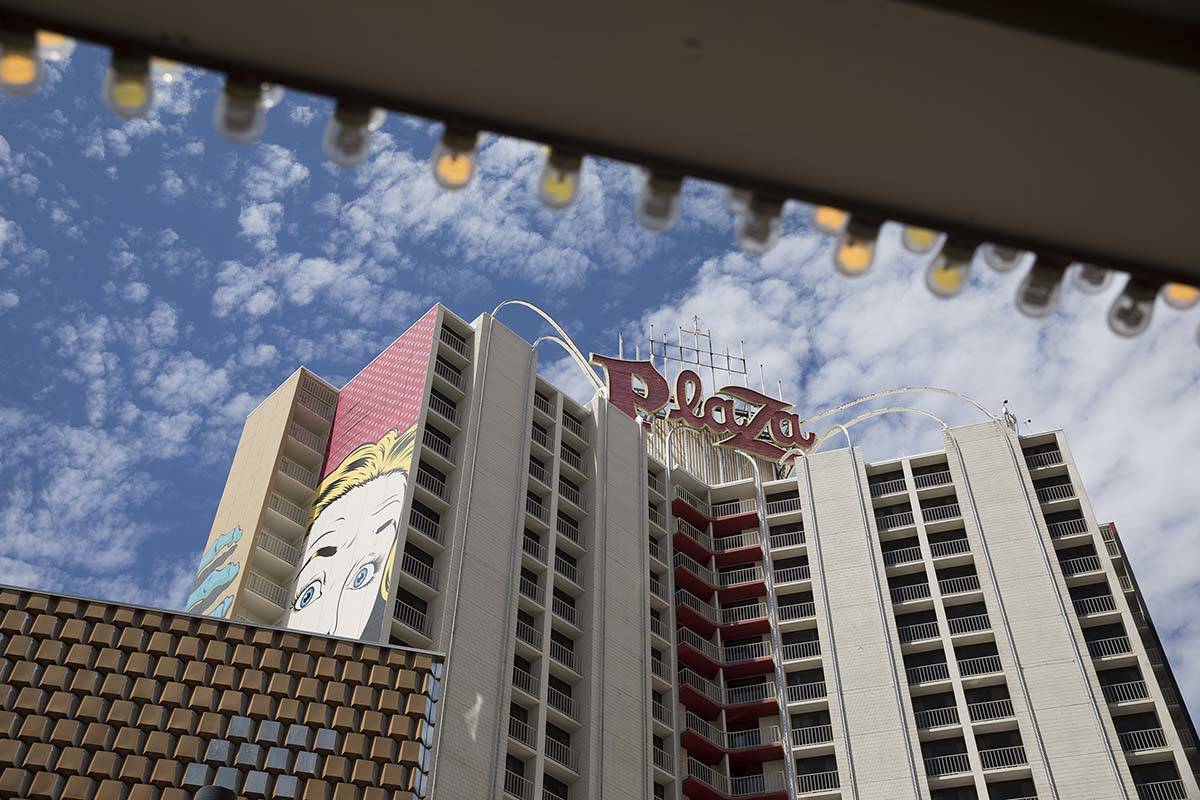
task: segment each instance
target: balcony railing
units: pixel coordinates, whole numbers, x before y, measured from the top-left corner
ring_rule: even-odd
[[[768,609],[765,603],[760,602],[753,604],[719,609],[720,625],[732,625],[754,620],[767,618]]]
[[[676,518],[677,531],[684,534],[701,545],[710,552],[714,550],[714,544],[712,538],[695,526],[683,519]]]
[[[1027,455],[1025,459],[1029,469],[1036,469],[1064,464],[1061,451],[1057,450]]]
[[[1083,534],[1087,532],[1087,522],[1082,518],[1047,523],[1048,532],[1052,538],[1061,538],[1072,535]]]
[[[893,602],[906,602],[929,598],[931,596],[929,587],[927,583],[921,583],[912,585],[892,587],[890,590],[890,596]]]
[[[990,620],[987,614],[980,614],[960,617],[948,617],[947,621],[951,635],[970,633],[984,631],[990,629]]]
[[[537,427],[531,427],[531,439],[543,448],[549,451],[551,447],[551,441],[548,433],[544,430]]]
[[[788,643],[783,645],[783,656],[785,661],[790,661],[808,658],[817,657],[821,655],[820,642],[817,640]]]
[[[518,620],[516,626],[516,637],[536,649],[540,649],[542,640],[542,632],[536,628],[522,620]]]
[[[576,699],[569,695],[549,685],[547,692],[547,701],[548,705],[571,719],[579,721],[578,703]]]
[[[553,404],[551,400],[536,392],[533,397],[533,407],[547,416],[553,418],[554,414]]]
[[[652,701],[652,715],[654,719],[670,727],[673,726],[673,716],[671,708],[660,702],[656,701]]]
[[[336,406],[336,397],[331,401],[324,400],[316,394],[311,391],[301,388],[297,394],[297,400],[299,405],[315,413],[319,416],[328,421],[333,419]]]
[[[1187,800],[1188,796],[1186,787],[1181,779],[1172,779],[1170,780],[1147,782],[1135,784],[1139,800]]]
[[[567,539],[578,546],[583,547],[581,540],[580,531],[578,525],[565,517],[559,516],[556,522],[557,531]]]
[[[796,498],[788,498],[776,500],[768,500],[765,506],[767,515],[772,516],[801,511],[801,505],[799,497]]]
[[[1088,649],[1093,658],[1100,658],[1132,653],[1128,636],[1121,636],[1092,640],[1087,641]]]
[[[1150,728],[1119,733],[1119,740],[1124,751],[1132,752],[1167,748],[1168,743],[1162,728]]]
[[[936,621],[926,622],[899,627],[897,630],[899,638],[902,643],[907,643],[924,640],[939,638],[940,632]]]
[[[662,563],[666,563],[663,547],[656,539],[650,537],[648,540],[648,550],[651,557]]]
[[[290,477],[309,489],[314,489],[317,485],[319,477],[317,472],[306,468],[291,459],[285,457],[281,459],[279,469],[284,475]]]
[[[1041,503],[1046,503],[1070,499],[1076,496],[1074,487],[1070,484],[1060,484],[1036,489],[1037,497]]]
[[[397,598],[395,602],[394,611],[394,617],[410,628],[423,634],[429,636],[428,622],[426,613],[420,610],[401,599]]]
[[[1077,614],[1082,616],[1110,612],[1114,612],[1117,610],[1115,601],[1112,595],[1099,595],[1091,597],[1077,599],[1072,601],[1073,606]]]
[[[431,394],[429,398],[429,408],[451,423],[457,425],[457,405],[438,396]]]
[[[288,428],[288,435],[295,440],[310,450],[319,453],[324,453],[324,444],[321,437],[296,423],[291,423]]]
[[[970,772],[969,756],[966,752],[947,755],[937,756],[924,759],[926,773],[931,776],[940,776]]]
[[[1120,548],[1117,542],[1112,540],[1106,540],[1105,543],[1106,550],[1110,558],[1116,559],[1121,557],[1121,553]]]
[[[557,596],[552,596],[552,610],[553,614],[573,625],[577,624],[576,608]]]
[[[716,518],[735,516],[756,512],[758,508],[756,499],[741,499],[739,500],[725,501],[712,504],[711,509],[711,517]]]
[[[778,727],[773,727],[765,736],[760,729],[730,732],[716,724],[708,722],[695,713],[686,711],[684,720],[686,728],[723,749],[732,750],[751,748],[779,742]]]
[[[824,680],[800,684],[791,684],[786,687],[787,701],[790,703],[795,703],[821,699],[825,698],[828,694]]]
[[[658,636],[669,643],[671,639],[666,621],[659,617],[650,617],[650,626],[652,633]]]
[[[547,735],[544,740],[545,744],[545,753],[546,757],[574,771],[578,771],[578,767],[575,754],[570,746],[555,739]]]
[[[954,705],[940,708],[928,709],[915,712],[916,727],[923,729],[954,725],[959,723],[958,709]]]
[[[1143,679],[1126,682],[1103,685],[1102,690],[1107,703],[1118,703],[1149,699],[1146,683]]]
[[[440,340],[464,358],[469,358],[469,347],[467,341],[461,336],[444,326],[440,331]]]
[[[785,532],[770,532],[770,548],[775,549],[802,545],[806,542],[804,530],[794,530]]]
[[[563,645],[559,642],[552,639],[550,642],[549,652],[551,659],[565,666],[574,671],[577,671],[576,664],[576,659],[574,650]]]
[[[546,546],[529,536],[522,536],[522,548],[524,552],[530,555],[536,560],[542,563],[546,563]]]
[[[1063,574],[1068,577],[1102,570],[1102,565],[1098,556],[1093,555],[1079,557],[1060,560],[1060,564]]]
[[[578,507],[582,508],[581,495],[580,490],[560,479],[559,482],[559,492],[561,496]]]
[[[960,507],[958,503],[952,503],[943,505],[924,507],[922,509],[922,516],[925,523],[957,518],[962,516]]]
[[[279,494],[272,493],[268,499],[268,507],[278,513],[286,519],[303,528],[307,528],[309,520],[307,511]]]
[[[256,543],[259,548],[294,567],[299,563],[301,552],[299,548],[280,537],[263,528],[256,539]]]
[[[651,594],[664,601],[668,600],[666,587],[660,579],[654,574],[649,574],[649,586]]]
[[[533,728],[527,723],[515,718],[510,717],[509,722],[509,736],[513,739],[526,745],[531,748],[536,748],[536,736]]]
[[[914,525],[914,514],[910,511],[891,514],[878,516],[877,515],[876,520],[877,529],[883,531],[894,530]]]
[[[663,485],[661,479],[653,473],[647,472],[647,484],[649,489],[661,495],[663,494]]]
[[[717,586],[718,582],[717,573],[712,569],[701,564],[683,552],[676,552],[674,556],[674,565],[677,569],[680,568],[687,570],[710,586]]]
[[[735,663],[770,657],[771,653],[771,643],[766,641],[751,643],[722,647],[722,660],[726,663]]]
[[[652,505],[647,508],[648,513],[648,517],[651,522],[661,528],[665,528],[665,521],[662,511],[658,508]]]
[[[989,655],[985,656],[958,660],[959,673],[964,677],[971,677],[1002,672],[1002,664],[999,655]]]
[[[529,672],[514,665],[512,673],[512,680],[513,686],[535,697],[539,696],[537,678]]]
[[[949,679],[949,670],[945,662],[931,664],[905,668],[908,684],[918,684],[927,683]]]
[[[535,582],[524,576],[521,576],[519,582],[519,589],[521,594],[539,604],[540,605],[544,604],[544,590]]]
[[[508,796],[520,800],[532,800],[533,794],[533,783],[527,779],[509,770],[506,770],[504,780],[504,793]]]
[[[461,372],[442,360],[435,360],[434,369],[435,374],[460,391],[464,390],[463,381],[463,377]]]
[[[422,439],[424,446],[449,462],[454,462],[454,449],[452,443],[431,432],[431,430],[427,428],[423,433]]]
[[[662,748],[655,746],[652,748],[653,754],[653,762],[656,767],[668,773],[673,773],[674,768],[673,763],[673,757]]]
[[[432,566],[426,564],[415,557],[408,553],[403,553],[401,561],[401,570],[425,585],[435,589],[437,588],[437,576]]]
[[[952,595],[980,590],[980,583],[977,575],[967,575],[939,580],[939,588],[942,595]]]
[[[758,531],[744,532],[733,535],[712,539],[712,549],[714,553],[720,553],[743,548],[760,546],[760,537]]]
[[[838,789],[840,785],[839,773],[835,770],[812,773],[802,773],[797,775],[797,790],[800,795],[822,792],[828,792]]]
[[[914,476],[914,483],[917,489],[929,488],[947,485],[952,483],[952,476],[950,470],[945,470],[937,472],[917,475]]]
[[[246,574],[245,583],[245,588],[264,598],[280,609],[287,608],[290,604],[287,590],[272,580],[255,572],[251,571]]]
[[[559,795],[548,787],[544,786],[542,792],[542,800],[568,800],[564,795]]]
[[[885,565],[890,566],[918,562],[923,558],[920,546],[909,547],[883,552],[883,558]]]
[[[583,423],[565,412],[563,413],[562,420],[563,428],[582,440],[586,440],[585,431]]]
[[[556,553],[555,558],[555,572],[566,578],[577,585],[580,585],[579,572],[578,567],[574,564],[568,561],[560,554]]]
[[[1011,699],[1005,698],[968,704],[968,711],[971,721],[976,722],[1010,718],[1015,716]]]
[[[580,473],[584,473],[584,463],[581,455],[563,445],[560,449],[560,456],[564,463],[565,463]]]
[[[904,477],[895,479],[871,483],[870,486],[870,493],[871,497],[875,498],[902,492],[906,491],[906,483]]]
[[[806,564],[775,569],[773,574],[774,584],[781,584],[802,581],[810,579],[810,566]]]
[[[970,547],[968,539],[964,538],[959,538],[930,543],[931,554],[934,559],[938,558],[969,553]]]
[[[740,687],[723,688],[687,668],[683,668],[679,674],[679,686],[692,688],[717,703],[733,706],[774,700],[776,696],[775,683],[764,682]]]
[[[416,481],[417,485],[425,489],[435,496],[442,500],[446,500],[446,487],[445,480],[420,466],[417,469]]]
[[[697,495],[681,486],[675,486],[675,496],[706,516],[711,516],[709,505]]]
[[[833,742],[832,727],[828,724],[813,726],[792,728],[791,741],[793,747],[802,747]]]
[[[441,527],[439,522],[429,517],[414,507],[410,512],[410,516],[409,525],[416,530],[435,542],[443,543]]]
[[[548,510],[540,501],[532,497],[527,496],[525,506],[527,512],[537,519],[543,522],[548,522]]]
[[[761,564],[756,565],[721,571],[717,576],[720,587],[726,587],[762,581],[764,576]]]
[[[731,778],[714,768],[689,756],[688,763],[688,776],[696,779],[728,797],[738,797],[772,793],[783,791],[786,785],[782,773],[775,772]]]
[[[665,681],[670,681],[666,663],[662,659],[652,658],[651,661],[651,670],[654,675]]]
[[[676,605],[688,608],[714,624],[720,624],[721,617],[719,609],[714,605],[697,597],[684,589],[676,589],[675,598]]]
[[[1028,764],[1024,747],[1020,745],[980,750],[979,754],[983,770],[1011,768]]]
[[[544,485],[547,485],[547,472],[545,466],[531,458],[529,462],[529,475]]]

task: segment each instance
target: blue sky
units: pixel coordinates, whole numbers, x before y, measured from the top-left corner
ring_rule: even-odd
[[[1195,557],[1200,497],[1195,491],[1200,423],[1195,407],[1200,355],[1194,344],[1197,315],[1159,311],[1150,332],[1133,342],[1113,337],[1103,321],[1115,287],[1097,298],[1066,289],[1061,309],[1043,323],[1023,319],[1012,305],[1019,274],[997,275],[978,263],[965,296],[948,302],[931,297],[921,282],[926,259],[900,251],[894,227],[883,230],[874,272],[858,280],[841,278],[831,267],[829,242],[808,230],[803,204],[788,204],[782,244],[761,260],[737,252],[719,187],[689,181],[680,223],[666,235],[644,233],[632,219],[638,179],[628,165],[588,159],[578,203],[565,213],[541,209],[533,192],[541,157],[537,145],[491,136],[481,148],[478,181],[461,193],[441,192],[429,177],[428,158],[439,129],[425,120],[390,115],[368,163],[348,173],[324,161],[320,141],[331,103],[289,91],[259,144],[237,147],[218,137],[211,121],[219,77],[189,69],[179,83],[160,87],[154,114],[126,124],[106,112],[98,94],[108,53],[82,45],[31,99],[0,96],[0,405],[0,581],[159,604],[178,604],[209,527],[243,419],[250,408],[301,363],[339,385],[436,300],[468,319],[519,296],[549,309],[584,348],[613,353],[618,330],[631,342],[644,337],[648,323],[671,330],[698,315],[718,343],[745,348],[805,415],[873,390],[898,385],[938,385],[958,389],[997,409],[1004,398],[1037,429],[1065,428],[1098,515],[1118,522],[1193,707],[1200,699],[1200,625],[1191,613],[1200,597]],[[882,458],[939,447],[935,429],[915,418],[894,419],[859,430],[869,457]],[[544,348],[544,372],[573,391],[583,391],[574,368]],[[531,339],[542,331],[527,314],[506,312],[505,321]],[[971,415],[941,401],[928,406],[953,422],[971,421]]]

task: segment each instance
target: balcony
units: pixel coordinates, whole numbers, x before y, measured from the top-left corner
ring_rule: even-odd
[[[547,548],[537,540],[529,536],[522,536],[522,546],[523,552],[531,556],[538,562],[542,564],[546,564],[547,554]]]
[[[883,552],[883,561],[886,566],[895,566],[905,564],[920,562],[923,558],[920,545],[893,550]]]
[[[1073,608],[1079,616],[1084,616],[1108,613],[1117,611],[1115,600],[1111,594],[1077,599],[1072,601]]]
[[[662,618],[656,617],[650,617],[650,628],[652,633],[668,643],[671,639],[667,624]]]
[[[416,508],[410,510],[409,526],[431,540],[441,545],[444,544],[442,537],[442,532],[440,524],[438,521],[428,516]]]
[[[766,590],[764,572],[761,563],[749,566],[723,570],[717,574],[719,596],[724,601],[732,601],[749,599],[764,594]]]
[[[586,432],[582,422],[564,411],[562,418],[563,429],[572,434],[582,441],[586,441]]]
[[[288,592],[285,588],[274,581],[254,571],[250,571],[246,573],[243,585],[246,589],[263,598],[278,610],[282,610],[290,607]]]
[[[904,478],[897,478],[895,479],[870,483],[870,494],[872,498],[877,498],[905,492],[907,488],[906,482]]]
[[[552,686],[548,686],[547,693],[547,705],[577,723],[580,719],[577,699],[557,689]]]
[[[1123,732],[1118,735],[1123,751],[1128,752],[1137,752],[1164,749],[1169,746],[1162,728],[1150,728],[1139,730]]]
[[[951,636],[979,632],[991,630],[990,620],[987,614],[974,615],[958,617],[948,617],[947,622]]]
[[[1095,555],[1090,555],[1079,557],[1060,560],[1060,566],[1065,577],[1072,577],[1084,574],[1101,571],[1103,568],[1099,557]]]
[[[1107,703],[1119,703],[1148,700],[1150,698],[1144,679],[1126,682],[1102,685],[1102,690]]]
[[[532,782],[510,770],[506,770],[505,773],[503,789],[505,796],[519,800],[532,800],[534,787]]]
[[[533,407],[538,411],[542,413],[553,420],[554,414],[554,406],[553,401],[540,394],[535,392],[533,399]]]
[[[552,442],[548,433],[543,429],[531,426],[531,437],[532,441],[541,447],[545,452],[552,452],[551,448]]]
[[[711,511],[708,503],[694,493],[682,486],[676,485],[674,489],[675,498],[681,501],[693,510],[706,518],[711,517]]]
[[[1016,767],[1024,766],[1028,764],[1024,747],[1020,745],[988,749],[980,749],[979,754],[983,770],[1010,769]]]
[[[1187,790],[1182,780],[1173,779],[1169,780],[1138,783],[1135,784],[1139,800],[1188,800]]]
[[[293,422],[288,427],[287,432],[290,437],[309,450],[315,453],[324,455],[324,442],[323,438],[305,428],[297,423]]]
[[[777,585],[810,580],[810,566],[806,564],[775,569],[773,573],[774,583]]]
[[[508,728],[509,737],[531,749],[536,749],[536,735],[533,728],[527,723],[510,716]]]
[[[544,465],[532,459],[529,460],[529,475],[544,486],[549,486],[548,481],[547,471]]]
[[[465,359],[469,359],[470,348],[467,342],[463,337],[446,327],[442,327],[439,335],[440,341],[450,347],[452,350]]]
[[[840,786],[839,773],[835,770],[815,773],[802,773],[797,775],[797,791],[800,796],[836,791]]]
[[[582,510],[582,499],[580,490],[567,482],[560,478],[558,486],[560,496]]]
[[[915,524],[913,513],[910,511],[878,516],[875,518],[876,526],[879,531],[890,531],[910,527]]]
[[[960,518],[962,516],[961,509],[958,503],[952,503],[943,505],[924,507],[922,509],[922,518],[925,523],[930,523]]]
[[[1060,521],[1047,523],[1048,532],[1053,539],[1063,538],[1069,536],[1088,533],[1086,520],[1082,518],[1074,519]]]
[[[714,543],[710,536],[691,523],[684,519],[675,517],[675,533],[674,540],[677,549],[688,553],[697,559],[707,559],[714,551]]]
[[[959,673],[965,678],[992,674],[1002,672],[1002,664],[998,654],[958,660]]]
[[[434,362],[434,373],[438,377],[460,392],[465,391],[463,376],[461,371],[452,366],[448,363],[439,358]]]
[[[647,471],[647,485],[650,490],[660,495],[664,494],[663,484],[661,479],[653,473]]]
[[[953,482],[951,473],[948,469],[936,472],[917,475],[914,475],[914,484],[918,490],[949,485]]]
[[[736,633],[726,634],[733,636],[747,634],[751,631],[761,633],[769,632],[768,611],[767,605],[761,601],[752,605],[738,606],[719,609],[719,622],[722,627],[736,629]]]
[[[1127,636],[1119,636],[1087,641],[1088,650],[1093,658],[1103,658],[1132,654],[1130,643]]]
[[[555,572],[577,586],[581,586],[579,571],[577,565],[567,560],[561,554],[555,553]]]
[[[297,401],[300,406],[312,412],[327,422],[332,421],[338,400],[335,394],[331,400],[325,399],[309,389],[301,387],[297,393]]]
[[[709,722],[689,710],[684,717],[684,728],[681,732],[681,742],[690,754],[699,756],[711,763],[717,763],[728,753],[731,765],[737,766],[779,759],[782,755],[778,728],[772,728],[766,732],[756,728],[751,730],[730,732],[715,724]]]
[[[279,472],[295,481],[308,490],[311,491],[315,489],[319,480],[319,475],[317,471],[308,469],[289,458],[282,457],[279,466]]]
[[[673,756],[660,747],[655,746],[652,748],[653,756],[653,762],[655,767],[667,773],[674,774]]]
[[[653,719],[669,727],[673,727],[673,716],[671,708],[660,702],[652,700],[652,715]]]
[[[926,774],[932,777],[938,777],[971,772],[968,753],[960,753],[924,758]]]
[[[968,704],[968,712],[972,722],[984,722],[1010,718],[1014,717],[1014,711],[1011,699],[1001,699]]]
[[[429,408],[448,422],[457,426],[457,405],[447,399],[431,392],[429,399]]]
[[[720,798],[757,798],[763,800],[782,800],[787,797],[786,785],[782,774],[776,772],[733,778],[727,776],[716,769],[692,757],[688,757],[687,772],[683,786],[684,793],[693,800],[716,800]]]
[[[578,673],[577,660],[574,650],[552,639],[550,642],[549,653],[551,660],[558,663],[574,672]]]
[[[1076,493],[1072,484],[1059,484],[1036,489],[1036,494],[1040,503],[1044,504],[1072,499],[1076,497]]]
[[[560,459],[567,465],[581,475],[586,475],[584,468],[584,463],[581,455],[577,452],[564,445],[560,447]]]
[[[941,579],[938,583],[940,591],[942,595],[953,595],[979,591],[980,589],[980,583],[977,575],[967,575],[963,576]]]
[[[926,622],[898,627],[897,632],[901,643],[906,644],[926,640],[936,639],[940,638],[940,632],[936,621]]]
[[[770,643],[763,641],[741,645],[721,646],[704,638],[688,628],[679,628],[677,632],[680,660],[703,672],[709,677],[714,677],[719,669],[724,668],[728,677],[737,677],[768,672],[772,668]]]
[[[916,711],[914,715],[918,729],[927,729],[957,725],[959,724],[959,716],[957,707],[953,706]]]
[[[1061,451],[1054,450],[1025,456],[1025,459],[1028,469],[1033,470],[1062,465],[1064,463]]]
[[[712,548],[715,555],[748,548],[761,548],[761,539],[759,534],[756,530],[741,532],[733,535],[720,537],[712,539]]]
[[[770,548],[774,550],[790,547],[800,546],[806,543],[805,532],[801,529],[791,531],[770,533]]]
[[[714,519],[730,517],[757,513],[758,508],[756,499],[740,499],[738,500],[725,501],[712,504],[710,516]]]
[[[307,530],[309,519],[308,511],[295,503],[276,493],[271,493],[268,498],[267,508],[280,515],[285,520],[303,529]]]
[[[525,505],[525,509],[528,514],[545,524],[548,524],[549,512],[545,505],[538,499],[527,495]]]
[[[548,736],[544,738],[546,757],[574,772],[578,773],[578,766],[576,754],[569,745]]]
[[[540,606],[544,605],[544,590],[534,581],[522,575],[519,580],[519,590],[521,595],[531,600]]]
[[[524,692],[528,695],[535,698],[539,697],[537,678],[529,672],[519,667],[514,666],[512,672],[512,683],[514,687]]]
[[[811,601],[806,602],[783,604],[778,607],[779,619],[781,623],[797,620],[806,619],[810,619],[815,617],[815,604]]]
[[[893,603],[903,603],[926,599],[931,597],[929,586],[926,582],[912,585],[892,587],[890,590],[890,596]]]
[[[571,625],[578,627],[576,611],[575,607],[557,596],[553,596],[551,600],[553,614]]]
[[[409,628],[423,635],[428,638],[431,634],[426,613],[397,597],[394,607],[394,617]]]
[[[654,506],[648,506],[648,518],[650,522],[661,529],[665,529],[665,521],[664,516],[661,510]]]
[[[563,537],[581,549],[583,548],[578,524],[563,516],[559,516],[556,521],[556,529]]]
[[[805,747],[831,743],[833,740],[831,724],[792,728],[791,733],[791,747]]]
[[[916,685],[949,680],[949,671],[946,663],[941,662],[925,665],[910,667],[905,669],[907,681],[910,685]]]
[[[402,554],[401,563],[401,571],[414,578],[422,584],[432,589],[437,589],[437,575],[433,567],[406,552]]]
[[[819,640],[809,640],[811,641],[796,642],[783,644],[782,648],[784,661],[794,661],[812,658],[820,657],[821,651]]]
[[[685,666],[679,673],[680,698],[686,707],[697,710],[710,717],[715,717],[721,710],[725,711],[727,721],[737,721],[760,718],[765,715],[778,713],[776,688],[774,682],[763,682],[741,687],[721,687]]]
[[[786,688],[786,698],[788,703],[801,703],[824,699],[828,696],[825,681],[816,681],[800,684],[789,684]]]
[[[665,602],[667,601],[667,592],[666,587],[660,579],[653,573],[649,575],[649,587],[652,595]]]
[[[522,620],[518,619],[516,626],[516,638],[536,650],[540,651],[542,640],[542,632],[536,628]]]
[[[648,550],[650,557],[661,563],[666,563],[664,550],[661,544],[655,539],[651,537],[648,540]]]
[[[255,540],[256,546],[261,550],[280,560],[290,567],[295,567],[299,562],[301,554],[300,548],[272,533],[268,529],[262,528]]]
[[[930,543],[931,554],[934,559],[966,554],[970,553],[970,547],[968,539],[964,537],[962,538],[952,539]]]
[[[799,497],[795,498],[788,498],[777,500],[767,500],[765,507],[767,516],[774,516],[801,511],[801,503]]]
[[[651,661],[651,670],[653,675],[668,683],[670,682],[669,672],[666,664],[662,659],[652,658]]]
[[[445,480],[441,477],[426,469],[423,465],[419,465],[416,474],[416,484],[427,491],[435,497],[443,501],[447,501],[447,490]]]

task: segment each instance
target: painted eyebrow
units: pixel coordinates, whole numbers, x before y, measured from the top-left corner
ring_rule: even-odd
[[[393,504],[403,502],[403,496],[397,495],[386,500],[376,509],[372,513],[372,515],[377,514],[384,509]]]
[[[329,530],[319,536],[310,543],[309,542],[308,549],[311,550],[316,544],[319,541],[323,538],[337,531],[333,530]]]
[[[304,573],[303,571],[314,559],[324,557],[331,557],[337,553],[338,549],[336,546],[331,545],[320,548],[308,558],[300,568],[298,574]]]

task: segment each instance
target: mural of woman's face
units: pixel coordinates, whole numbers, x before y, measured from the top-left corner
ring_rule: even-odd
[[[404,472],[397,471],[380,476],[350,490],[324,508],[311,527],[287,625],[301,630],[356,638],[361,637],[378,604],[385,602],[379,593],[385,565],[396,543],[407,479]]]

